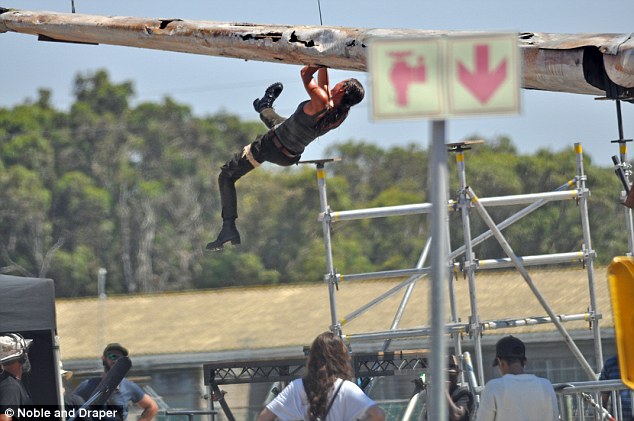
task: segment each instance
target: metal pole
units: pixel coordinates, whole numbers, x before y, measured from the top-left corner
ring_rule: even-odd
[[[417,283],[413,282],[408,285],[406,290],[400,303],[390,328],[390,330],[394,330],[398,328],[406,307],[409,302],[414,287]],[[431,245],[431,238],[428,238],[421,255],[417,263],[416,268],[422,268],[428,256]],[[384,343],[382,349],[384,351],[388,350],[391,343],[391,339],[387,339]]]
[[[473,368],[472,360],[469,352],[463,352],[463,369],[466,374],[468,384],[472,391],[475,391],[477,389],[478,385],[475,374]],[[476,409],[479,405],[480,399],[480,395],[474,392],[476,407]]]
[[[430,337],[433,333],[431,327],[423,327],[419,328],[415,328],[394,330],[355,334],[344,335],[345,339],[350,342],[365,342],[388,339],[407,339],[417,337]],[[464,332],[468,331],[469,326],[465,324],[460,323],[456,324],[447,324],[444,328],[447,334]]]
[[[459,201],[462,220],[465,250],[464,269],[468,277],[470,305],[471,309],[470,334],[474,341],[475,358],[478,380],[478,384],[484,384],[484,373],[482,355],[482,348],[480,330],[479,316],[476,297],[475,272],[475,264],[472,247],[469,211],[469,207],[470,201],[468,200],[464,158],[464,152],[460,149],[456,154],[456,158],[460,187]]]
[[[331,318],[331,331],[338,335],[342,335],[341,327],[338,321],[337,315],[335,291],[337,283],[337,278],[333,262],[330,229],[331,218],[329,216],[329,209],[327,201],[326,188],[326,176],[323,162],[316,162],[318,186],[320,198],[320,205],[321,213],[325,215],[322,221],[322,229],[324,238],[326,257],[326,264],[327,272],[324,279],[328,282],[329,297]]]
[[[594,275],[594,253],[592,248],[588,212],[588,202],[589,192],[586,187],[586,176],[584,172],[583,157],[582,147],[580,143],[575,143],[577,175],[577,179],[580,201],[579,203],[584,242],[587,255],[585,260],[588,277],[588,282],[590,298],[590,313],[593,315],[591,320],[594,340],[595,358],[595,362],[596,372],[600,372],[603,365],[603,359],[601,339],[601,334],[599,326],[599,319],[595,317],[598,313]]]
[[[59,338],[57,335],[53,335],[53,347],[54,367],[56,387],[57,397],[60,411],[65,411],[64,396],[64,388],[62,376],[60,370],[62,367],[61,355],[59,343]]]
[[[100,355],[105,347],[106,343],[105,322],[105,309],[106,293],[105,291],[107,270],[104,268],[98,268],[98,283],[97,288],[98,292],[99,324],[99,331],[98,346],[97,355]],[[99,363],[99,367],[101,368],[101,363]]]
[[[430,267],[423,267],[425,268],[402,269],[354,274],[343,275],[337,274],[338,279],[342,282],[349,282],[362,280],[379,279],[383,279],[407,276],[410,276],[407,281],[403,281],[406,283],[417,280],[426,275],[431,271]]]
[[[459,322],[458,312],[455,294],[455,270],[448,270],[448,286],[450,309],[450,322],[455,324]],[[460,333],[454,334],[452,332],[451,337],[453,340],[454,354],[459,357],[462,355],[462,345],[461,340],[462,336]],[[447,236],[448,254],[452,253],[451,252],[450,235],[448,219],[445,225]],[[453,260],[448,259],[448,263],[451,268],[455,268]],[[460,382],[464,381],[464,377],[461,369],[460,374]]]
[[[619,139],[616,141],[619,145],[619,150],[621,165],[624,172],[627,183],[629,184],[630,177],[632,173],[630,165],[627,160],[627,141],[624,137],[621,108],[620,100],[616,100],[617,123],[618,127]],[[624,206],[624,212],[626,223],[626,227],[628,244],[627,255],[634,256],[634,225],[632,219],[632,209]],[[621,194],[622,201],[624,201],[628,193],[627,191],[622,191]]]
[[[467,187],[468,192],[472,202],[482,218],[492,231],[496,239],[507,255],[511,259],[529,287],[542,306],[546,311],[564,339],[569,348],[591,380],[596,380],[597,376],[592,369],[568,333],[559,320],[550,306],[532,280],[527,271],[515,254],[511,247],[497,227],[484,207],[479,202],[477,197],[471,188]]]
[[[431,302],[432,348],[431,371],[432,380],[431,387],[430,412],[432,420],[444,420],[448,418],[444,387],[448,376],[445,369],[446,342],[445,319],[445,284],[448,274],[448,239],[445,227],[447,223],[448,213],[447,209],[448,189],[447,153],[445,143],[446,136],[444,120],[437,120],[432,122],[432,145],[429,159],[430,163],[429,180],[431,187],[431,196],[433,205],[432,218],[432,277]]]
[[[327,214],[320,214],[319,218],[321,221],[324,217],[328,217],[335,221],[341,221],[384,217],[393,216],[402,216],[424,214],[431,214],[433,206],[430,202],[419,204],[401,205],[382,207],[350,210],[344,211],[331,211]],[[575,198],[577,191],[562,191],[559,189],[551,192],[515,195],[495,197],[482,198],[481,202],[488,207],[513,205],[530,204],[541,199],[544,201],[540,205],[549,201],[563,201]],[[448,200],[447,205],[449,211],[455,203]]]
[[[556,253],[547,255],[527,256],[517,257],[525,266],[546,265],[568,263],[575,263],[584,261],[590,253],[594,257],[594,252],[589,253],[583,250],[577,252],[561,253]],[[510,258],[499,258],[497,259],[482,259],[475,262],[477,269],[482,270],[506,268],[515,266]]]
[[[370,333],[362,333],[345,335],[346,340],[350,342],[365,342],[386,339],[398,339],[420,337],[427,337],[431,335],[432,331],[430,327],[420,327],[422,328],[399,329],[384,331],[377,331]],[[529,326],[549,323],[553,323],[551,316],[531,316],[517,319],[485,320],[481,322],[481,330],[486,331],[523,326]],[[470,325],[463,323],[450,323],[444,326],[447,334],[465,334],[470,332]],[[590,317],[590,313],[581,313],[579,314],[565,314],[557,315],[556,318],[561,323],[577,321],[588,321]]]

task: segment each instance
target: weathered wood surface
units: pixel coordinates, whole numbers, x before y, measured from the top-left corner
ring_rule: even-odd
[[[406,38],[477,34],[464,32],[409,29],[373,29],[315,26],[269,25],[233,22],[191,21],[176,19],[156,19],[132,17],[113,17],[18,10],[0,9],[0,32],[18,32],[61,41],[106,44],[288,64],[317,64],[344,70],[367,71],[368,44],[375,38]],[[628,100],[634,98],[634,40],[630,34],[566,34],[522,33],[517,36],[522,55],[522,87],[533,89],[605,96]]]

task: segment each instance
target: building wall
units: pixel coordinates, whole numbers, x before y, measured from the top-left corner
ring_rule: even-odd
[[[209,395],[209,387],[203,383],[202,363],[196,362],[167,365],[158,357],[153,359],[154,363],[145,362],[141,367],[137,367],[128,377],[142,386],[149,385],[170,409],[211,409],[212,403],[204,397]],[[553,383],[583,381],[589,380],[563,339],[557,332],[545,334],[517,335],[526,342],[528,363],[525,371],[550,379]],[[221,385],[220,389],[227,392],[224,397],[236,419],[252,419],[260,411],[271,396],[271,387],[276,386],[280,391],[283,386],[270,383],[254,383],[250,384]],[[379,402],[392,401],[406,402],[416,392],[413,381],[422,373],[414,370],[404,370],[392,376],[378,377],[370,389],[366,390],[371,397]],[[485,382],[500,375],[492,364],[495,354],[495,343],[501,334],[483,339],[483,363]],[[581,333],[574,341],[596,372],[594,342],[589,333]],[[612,332],[608,331],[602,342],[603,356],[604,360],[615,353],[615,344]],[[469,351],[474,359],[473,343],[468,339],[463,342],[463,351]],[[78,375],[73,379],[76,385],[84,376]],[[219,404],[215,402],[212,407],[222,412]],[[138,415],[132,410],[131,417]]]

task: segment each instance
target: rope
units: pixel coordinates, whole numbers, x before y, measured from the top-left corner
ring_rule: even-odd
[[[322,14],[321,9],[320,0],[317,0],[318,2],[319,15],[320,21],[320,25],[323,26]]]

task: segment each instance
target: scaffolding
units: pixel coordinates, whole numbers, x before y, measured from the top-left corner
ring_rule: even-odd
[[[466,141],[445,145],[449,152],[455,154],[459,185],[455,199],[447,199],[446,212],[460,212],[464,244],[453,251],[447,243],[447,292],[449,296],[448,318],[440,330],[451,337],[455,355],[460,356],[464,379],[476,396],[484,384],[481,336],[484,331],[550,323],[554,325],[588,377],[588,382],[556,385],[560,406],[569,420],[601,419],[605,411],[596,405],[599,390],[611,392],[619,410],[618,398],[614,391],[626,387],[620,382],[597,382],[597,373],[602,368],[603,360],[599,321],[601,317],[597,307],[594,273],[595,252],[592,247],[588,214],[588,199],[590,194],[584,169],[581,143],[574,144],[576,172],[572,178],[550,192],[483,198],[479,198],[467,182],[465,152],[483,141]],[[319,220],[322,224],[326,256],[327,272],[323,278],[328,287],[332,331],[340,335],[350,344],[355,377],[366,392],[373,387],[373,381],[383,376],[404,375],[412,371],[433,375],[434,350],[390,350],[393,340],[432,337],[434,326],[399,328],[400,322],[417,282],[433,272],[426,263],[431,251],[432,237],[427,238],[414,268],[342,275],[335,270],[331,237],[333,224],[342,221],[432,213],[432,205],[428,203],[339,211],[331,211],[327,198],[325,165],[339,159],[323,159],[301,162],[316,165],[320,205]],[[504,229],[547,204],[555,201],[575,201],[578,207],[582,229],[582,248],[576,251],[532,256],[518,256],[502,233]],[[213,397],[210,410],[216,412],[213,402],[218,402],[228,420],[235,419],[218,386],[226,384],[273,382],[267,400],[280,392],[286,383],[304,375],[306,356],[291,358],[258,360],[218,361],[203,365],[204,381]],[[546,315],[493,320],[480,320],[475,279],[476,271],[513,267],[518,271],[545,311]],[[566,263],[581,263],[587,273],[589,305],[586,311],[572,314],[556,314],[535,284],[526,268],[539,265],[559,265]],[[343,317],[337,314],[337,291],[341,282],[404,277],[401,282]],[[344,335],[345,325],[403,290],[403,294],[389,330]],[[564,322],[589,321],[592,331],[596,373],[564,327]],[[460,322],[453,283],[461,272],[468,281],[470,312],[468,323]],[[495,238],[507,256],[495,259],[476,259],[473,248],[491,237]],[[525,205],[522,209],[496,224],[486,208]],[[476,211],[489,230],[471,238],[471,211]],[[357,352],[354,345],[383,340],[382,349],[375,352]],[[430,392],[426,390],[409,399],[404,420],[416,409],[415,403]],[[473,338],[474,358],[462,350],[463,334]],[[621,164],[615,168],[624,171],[625,187],[629,187],[627,168]],[[444,227],[433,232],[449,232],[449,218]],[[626,149],[620,141],[621,157],[625,159]]]
[[[615,166],[615,171],[623,186],[623,189],[620,193],[620,201],[624,202],[631,188],[629,180],[632,174],[632,167],[627,160],[627,143],[632,141],[632,139],[625,139],[624,134],[622,116],[621,104],[620,100],[616,100],[617,125],[619,138],[610,142],[618,144],[619,148],[619,154],[612,156],[612,160]],[[632,218],[632,208],[624,207],[625,224],[628,244],[627,253],[628,256],[634,256],[634,226]]]
[[[447,264],[449,268],[448,290],[450,319],[444,324],[444,331],[451,336],[455,355],[462,355],[462,336],[467,333],[473,340],[477,383],[484,385],[481,333],[488,330],[546,323],[553,323],[590,380],[597,380],[597,375],[562,324],[569,321],[584,320],[590,322],[594,343],[595,367],[600,371],[603,359],[599,321],[601,316],[597,308],[594,273],[595,252],[592,248],[587,203],[590,193],[586,184],[587,178],[584,171],[582,147],[579,142],[574,145],[576,160],[576,173],[574,177],[551,192],[484,198],[479,198],[467,182],[465,168],[465,152],[483,141],[467,141],[446,145],[449,152],[455,154],[460,188],[455,199],[447,200],[447,212],[461,212],[464,245],[450,252]],[[336,272],[333,261],[333,250],[331,237],[332,227],[336,222],[380,217],[431,214],[433,204],[426,203],[351,210],[334,211],[328,206],[325,164],[335,162],[334,158],[303,162],[316,165],[320,204],[319,220],[322,224],[326,256],[326,271],[324,281],[328,286],[332,331],[341,335],[352,345],[363,342],[383,340],[383,351],[388,350],[393,339],[408,339],[431,336],[433,329],[429,326],[401,329],[399,324],[416,282],[431,273],[432,268],[426,263],[430,251],[431,237],[427,239],[417,263],[413,268],[344,275]],[[531,256],[517,256],[501,231],[549,202],[573,199],[578,204],[583,235],[583,246],[579,251]],[[480,320],[475,279],[476,270],[515,267],[548,315],[504,320]],[[589,303],[588,310],[576,314],[556,314],[533,281],[526,267],[537,265],[554,265],[580,261],[587,271]],[[408,277],[389,290],[343,317],[337,314],[336,292],[342,280],[348,282],[373,279],[399,278]],[[405,288],[405,290],[389,330],[364,333],[344,334],[343,326]],[[459,321],[454,292],[455,277],[460,271],[468,280],[471,312],[468,324]],[[476,259],[472,248],[493,236],[507,255],[503,258],[482,260]],[[527,205],[522,209],[496,225],[486,208],[509,205]],[[475,238],[471,238],[470,213],[474,209],[489,229]],[[445,229],[449,233],[449,221],[447,217]]]

